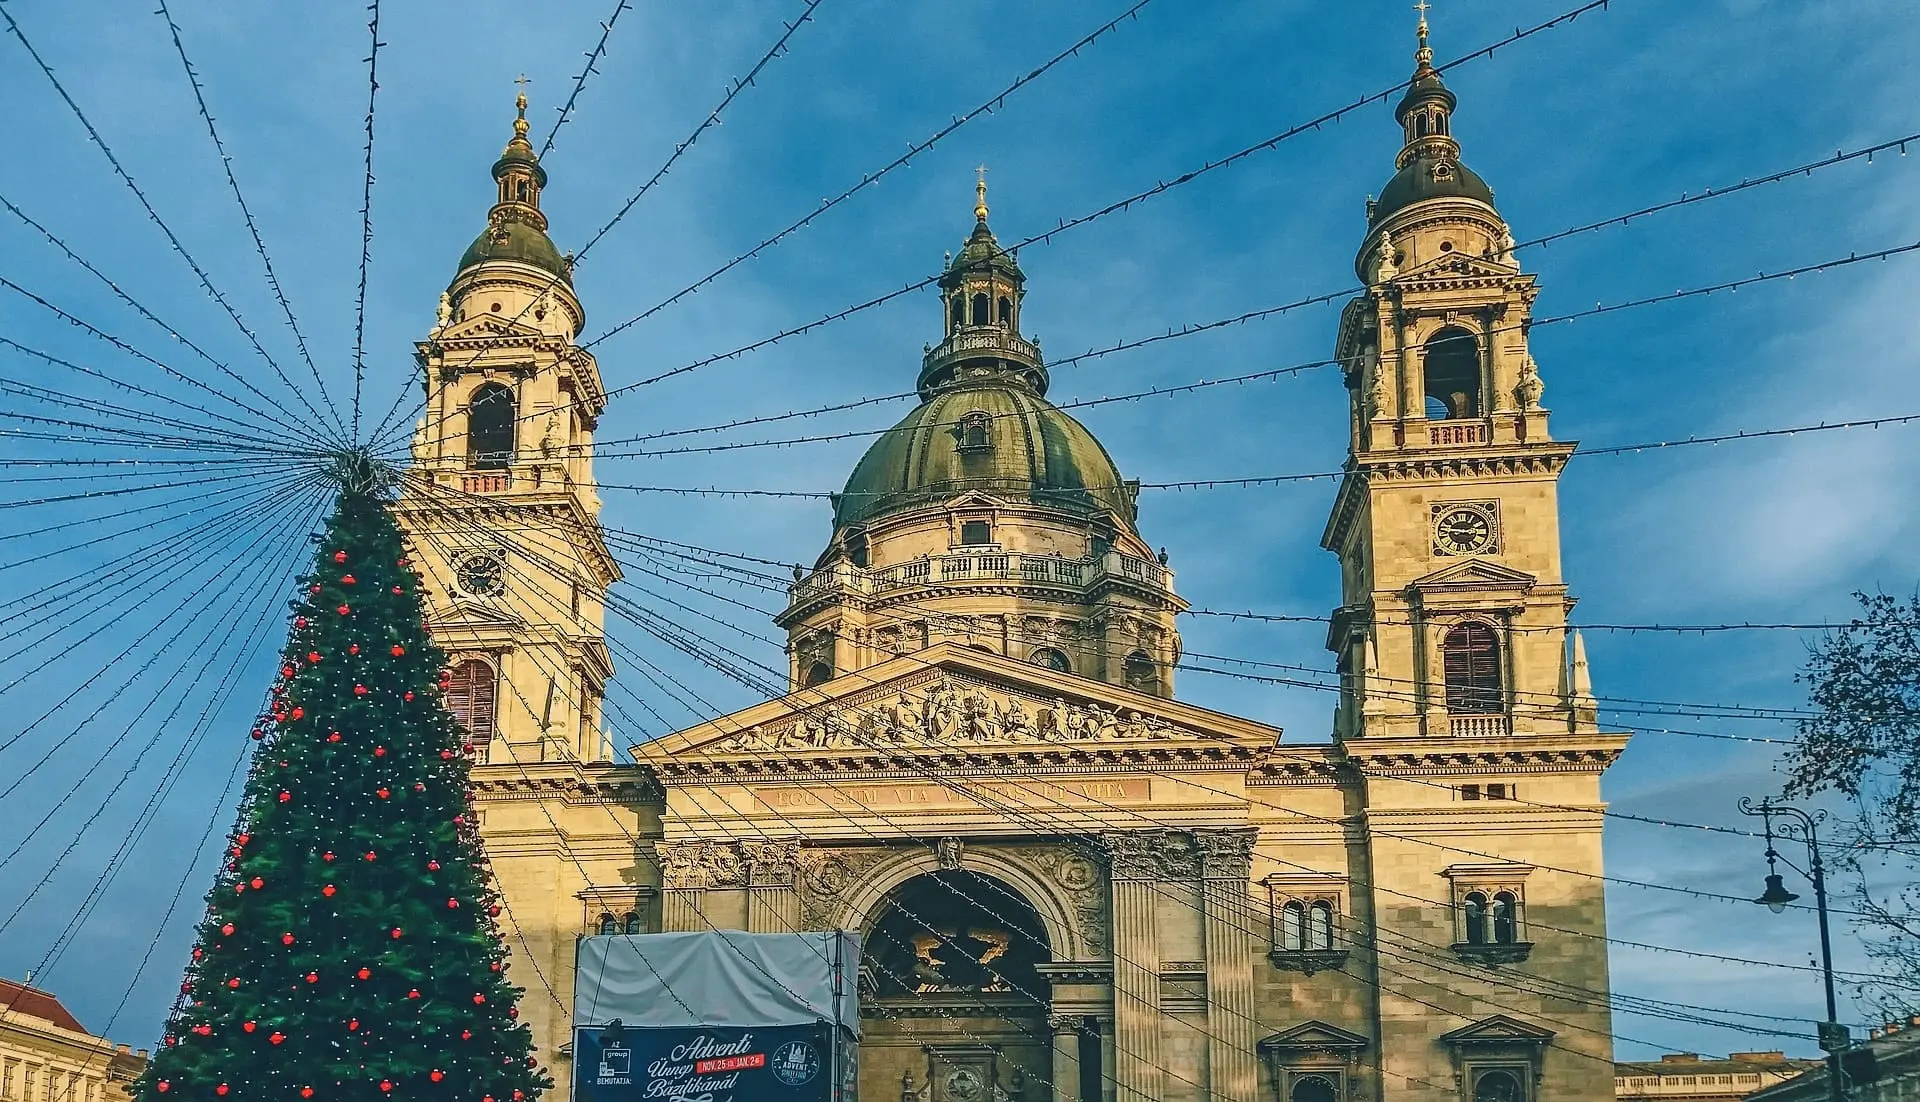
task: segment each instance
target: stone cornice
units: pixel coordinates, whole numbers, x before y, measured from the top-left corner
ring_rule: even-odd
[[[1341,744],[1343,758],[1363,773],[1384,776],[1444,775],[1481,772],[1598,774],[1612,764],[1626,747],[1629,735],[1621,734],[1521,735],[1499,738],[1355,738]]]
[[[476,764],[471,771],[470,786],[479,800],[490,801],[558,798],[568,804],[632,804],[657,803],[665,798],[662,789],[651,771],[639,766],[603,763],[541,762]]]
[[[1031,776],[1045,769],[1047,776],[1072,776],[1138,772],[1146,768],[1155,773],[1218,772],[1224,767],[1247,770],[1260,766],[1269,750],[1228,744],[1172,745],[1155,743],[1124,747],[1077,746],[1004,748],[991,747],[888,753],[877,747],[800,758],[794,755],[773,759],[702,754],[698,760],[654,759],[650,761],[664,786],[703,785],[717,778],[758,781],[803,782],[823,776],[849,780],[926,780],[931,770],[941,777],[982,777]]]

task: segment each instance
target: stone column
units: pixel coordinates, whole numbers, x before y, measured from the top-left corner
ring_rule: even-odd
[[[1079,1049],[1080,1035],[1083,1019],[1081,1015],[1053,1013],[1048,1016],[1053,1048],[1051,1081],[1053,1102],[1080,1102],[1079,1084],[1080,1078]]]
[[[801,931],[801,905],[795,882],[800,844],[796,841],[751,841],[741,843],[748,886],[747,929],[751,932],[783,933]]]
[[[1109,834],[1103,837],[1112,867],[1112,918],[1113,926],[1116,1102],[1162,1102],[1165,1093],[1160,1002],[1159,951],[1156,933],[1156,884],[1160,875],[1160,847],[1167,837],[1166,831],[1140,831]]]
[[[1201,857],[1206,961],[1210,1097],[1221,1102],[1255,1102],[1258,1090],[1258,1035],[1254,1011],[1254,983],[1256,940],[1253,929],[1254,902],[1249,891],[1250,857],[1258,832],[1254,828],[1194,831],[1194,840]]]

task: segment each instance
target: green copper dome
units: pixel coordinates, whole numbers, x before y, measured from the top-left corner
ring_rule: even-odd
[[[836,527],[858,525],[907,508],[935,504],[969,491],[1090,514],[1111,513],[1130,528],[1135,522],[1134,491],[1125,484],[1107,452],[1084,426],[1025,386],[996,379],[979,384],[950,386],[935,393],[870,446],[834,503]],[[984,421],[984,443],[968,428]]]
[[[570,272],[567,264],[546,233],[524,222],[508,221],[499,229],[490,226],[473,242],[460,259],[458,270],[464,270],[474,265],[491,260],[515,261],[535,266],[570,283]]]

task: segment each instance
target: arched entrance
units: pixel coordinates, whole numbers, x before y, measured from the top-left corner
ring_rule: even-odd
[[[921,872],[890,888],[871,909],[863,925],[862,978],[864,986],[861,1090],[875,1097],[899,1097],[905,1083],[926,1090],[929,1101],[993,1097],[996,1089],[1040,1099],[1050,1098],[1051,1040],[1046,1017],[1051,988],[1036,966],[1054,959],[1047,927],[1033,905],[1007,881],[973,870],[948,868]]]

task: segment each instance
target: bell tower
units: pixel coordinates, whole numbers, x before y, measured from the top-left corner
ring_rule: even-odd
[[[1456,99],[1434,68],[1423,17],[1414,73],[1395,113],[1404,133],[1394,176],[1367,208],[1368,230],[1355,263],[1366,290],[1343,311],[1336,350],[1350,396],[1350,460],[1322,543],[1342,561],[1343,600],[1328,639],[1343,680],[1335,733],[1342,740],[1383,736],[1496,737],[1595,730],[1581,644],[1567,637],[1569,598],[1561,573],[1556,482],[1575,445],[1553,439],[1526,330],[1537,287],[1515,258],[1513,237],[1487,184],[1464,164],[1451,125]]]
[[[553,247],[540,203],[547,176],[527,139],[526,96],[519,95],[512,137],[491,171],[498,190],[484,230],[463,255],[428,337],[415,346],[426,410],[414,430],[409,468],[396,510],[428,587],[430,630],[449,656],[449,705],[472,733],[478,762],[609,761],[599,707],[613,669],[604,637],[604,594],[619,575],[597,520],[600,505],[592,469],[592,436],[607,399],[593,355],[574,344],[585,319],[571,282],[571,260]]]

